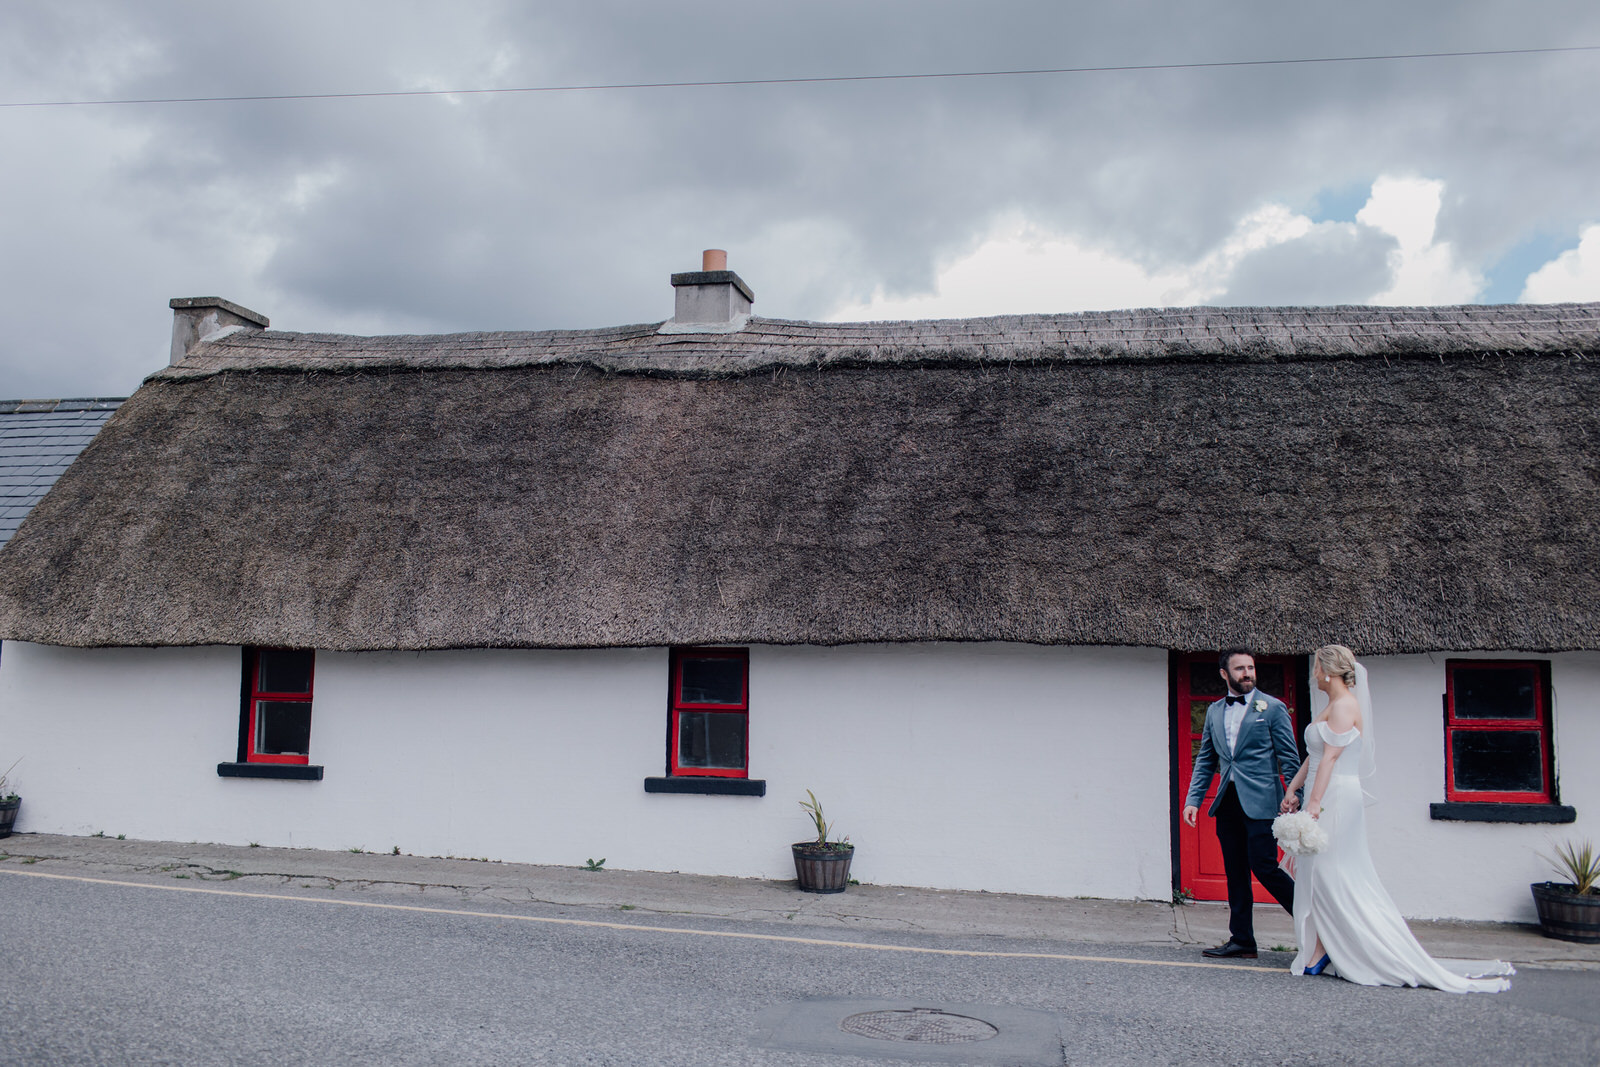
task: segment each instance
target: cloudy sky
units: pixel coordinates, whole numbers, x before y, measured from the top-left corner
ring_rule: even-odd
[[[584,327],[659,320],[671,314],[670,272],[697,268],[702,247],[724,247],[767,317],[821,319],[928,317],[1197,304],[1422,303],[1600,300],[1600,50],[1392,61],[1152,69],[1024,76],[335,99],[0,108],[0,398],[125,395],[167,360],[171,296],[221,295],[271,316],[275,328],[369,333]],[[828,0],[794,3],[615,0],[551,3],[324,0],[245,5],[147,0],[137,3],[13,0],[0,7],[0,103],[491,88],[1185,64],[1600,45],[1600,7],[1591,0],[1305,4],[1267,2]]]

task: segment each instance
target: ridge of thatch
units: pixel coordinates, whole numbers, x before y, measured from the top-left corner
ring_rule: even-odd
[[[1364,653],[1600,648],[1600,305],[1429,309],[1209,309],[892,324],[754,323],[749,334],[659,337],[649,325],[567,333],[358,338],[243,331],[201,346],[179,366],[153,376],[110,420],[0,553],[0,637],[64,645],[272,645],[335,650],[977,641],[1213,648],[1243,640],[1265,651],[1300,651],[1337,639]]]
[[[659,322],[601,329],[371,337],[242,330],[200,345],[181,363],[152,375],[158,379],[189,378],[230,371],[263,370],[336,373],[380,369],[495,369],[556,364],[588,366],[608,372],[700,377],[719,377],[803,367],[991,363],[1158,361],[1244,362],[1325,359],[1459,358],[1503,352],[1559,354],[1600,345],[1600,304],[1430,307],[1188,308],[943,320],[828,323],[755,318],[736,333],[662,334]]]

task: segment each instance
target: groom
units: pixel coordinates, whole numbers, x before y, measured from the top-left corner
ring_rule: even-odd
[[[1203,956],[1218,958],[1257,958],[1253,926],[1251,872],[1284,908],[1292,913],[1293,881],[1277,864],[1277,847],[1270,827],[1284,795],[1284,781],[1294,778],[1300,763],[1289,713],[1285,703],[1257,689],[1254,656],[1247,650],[1235,647],[1220,654],[1219,667],[1229,693],[1208,707],[1201,744],[1195,759],[1183,819],[1192,828],[1214,774],[1222,780],[1211,810],[1223,856],[1230,910],[1230,938],[1225,944],[1203,950]]]

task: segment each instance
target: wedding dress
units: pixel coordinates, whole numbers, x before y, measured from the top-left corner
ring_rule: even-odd
[[[1334,765],[1318,820],[1329,841],[1321,852],[1295,857],[1294,925],[1300,949],[1290,969],[1298,975],[1320,958],[1311,956],[1318,939],[1331,960],[1325,972],[1362,985],[1426,986],[1450,992],[1498,992],[1509,988],[1513,967],[1502,961],[1435,960],[1418,944],[1378,877],[1369,853],[1361,772],[1364,740],[1358,727],[1337,734],[1321,719],[1308,725],[1305,736],[1308,758],[1306,793],[1310,793],[1326,747],[1345,749]]]

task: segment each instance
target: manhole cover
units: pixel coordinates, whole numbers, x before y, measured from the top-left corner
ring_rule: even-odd
[[[849,1016],[838,1024],[841,1031],[874,1039],[939,1044],[949,1044],[987,1040],[999,1034],[997,1028],[979,1019],[932,1009],[915,1008],[903,1010],[884,1010],[865,1012]]]

